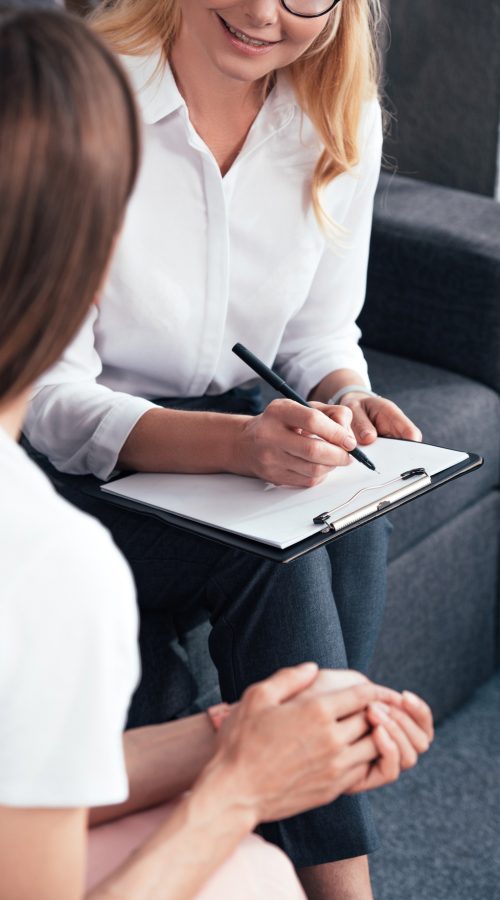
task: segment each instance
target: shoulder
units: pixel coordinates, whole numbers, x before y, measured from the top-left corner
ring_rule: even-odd
[[[380,163],[383,138],[383,122],[381,105],[378,96],[362,101],[358,121],[356,139],[359,163],[352,171],[354,175],[369,160],[378,159]],[[307,113],[303,111],[295,99],[295,107],[297,111],[294,124],[295,132],[295,155],[300,154],[302,161],[315,165],[324,146],[313,122]],[[293,153],[290,148],[289,153]]]
[[[91,517],[74,508],[57,495],[48,522],[51,530],[42,535],[39,528],[31,559],[21,584],[21,603],[29,596],[29,590],[35,588],[47,615],[68,621],[68,627],[77,627],[82,641],[86,635],[90,642],[107,633],[112,644],[125,639],[133,648],[137,635],[137,614],[133,581],[129,568],[106,529]]]
[[[137,615],[133,582],[127,565],[106,529],[96,520],[77,509],[57,494],[47,478],[14,442],[0,454],[0,489],[3,499],[0,526],[0,552],[3,576],[3,595],[25,607],[44,608],[46,614],[56,613],[59,606],[67,605],[70,598],[73,617],[103,621],[120,614],[135,629]]]

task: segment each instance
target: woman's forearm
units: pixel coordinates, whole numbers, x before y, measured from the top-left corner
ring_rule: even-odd
[[[143,415],[132,430],[119,455],[118,463],[121,468],[143,471],[197,473],[229,472],[238,470],[238,460],[237,441],[247,416],[205,412],[195,412],[158,408],[150,410]]]
[[[223,766],[203,774],[191,793],[185,796],[167,822],[113,874],[87,896],[87,900],[173,900],[188,900],[194,896],[212,874],[231,853],[237,845],[257,824],[253,809],[237,801],[239,790],[231,782],[231,776]]]
[[[131,730],[124,734],[124,752],[129,785],[129,797],[123,804],[91,809],[89,821],[91,826],[122,817],[127,814],[151,807],[167,801],[191,787],[201,771],[213,755],[215,748],[215,734],[207,715],[203,713],[173,722]]]
[[[283,398],[277,398],[260,415],[252,416],[159,409],[151,409],[142,416],[132,430],[119,455],[118,466],[143,471],[189,473],[231,473],[255,477],[275,484],[302,487],[309,487],[323,479],[331,467],[348,464],[346,450],[352,449],[352,434],[339,422],[317,411]],[[339,370],[323,380],[313,393],[314,399],[328,400],[339,387],[361,377],[348,370]],[[314,434],[325,439],[312,444],[308,434]]]

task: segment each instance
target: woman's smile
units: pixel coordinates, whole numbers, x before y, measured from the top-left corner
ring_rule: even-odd
[[[171,54],[171,59],[177,68],[196,65],[197,59],[208,77],[208,70],[234,82],[257,82],[272,72],[290,65],[304,53],[319,36],[328,22],[328,17],[316,19],[306,19],[291,15],[275,0],[188,0],[178,0],[181,14],[181,27]]]
[[[267,52],[277,45],[281,43],[281,40],[271,41],[266,41],[251,35],[246,32],[239,29],[232,25],[221,16],[216,13],[218,19],[230,43],[242,52],[251,54]]]

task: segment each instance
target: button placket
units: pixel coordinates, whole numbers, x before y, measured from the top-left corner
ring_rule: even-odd
[[[228,301],[229,275],[229,235],[227,206],[222,176],[216,161],[209,149],[194,132],[189,137],[189,142],[200,154],[206,212],[207,246],[206,271],[206,286],[204,310],[204,320],[200,329],[201,336],[197,363],[189,388],[189,395],[194,396],[203,395],[215,375],[220,355],[224,332]]]
[[[235,161],[223,180],[217,161],[210,150],[196,132],[189,120],[187,111],[183,109],[189,145],[200,154],[206,210],[207,244],[206,275],[207,279],[204,310],[204,320],[200,330],[201,337],[197,364],[188,389],[191,396],[203,395],[215,378],[224,340],[229,298],[230,272],[229,206],[236,183],[238,171],[248,158],[271,138],[286,128],[293,118],[295,109],[291,103],[269,112],[271,117],[275,117],[270,125],[269,116],[263,127],[251,135],[249,144]]]

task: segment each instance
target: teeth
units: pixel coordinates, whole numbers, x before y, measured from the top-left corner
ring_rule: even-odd
[[[261,41],[254,39],[249,38],[248,36],[241,32],[236,29],[227,23],[225,21],[224,23],[230,32],[243,42],[249,44],[256,46],[267,46],[270,42]]]

